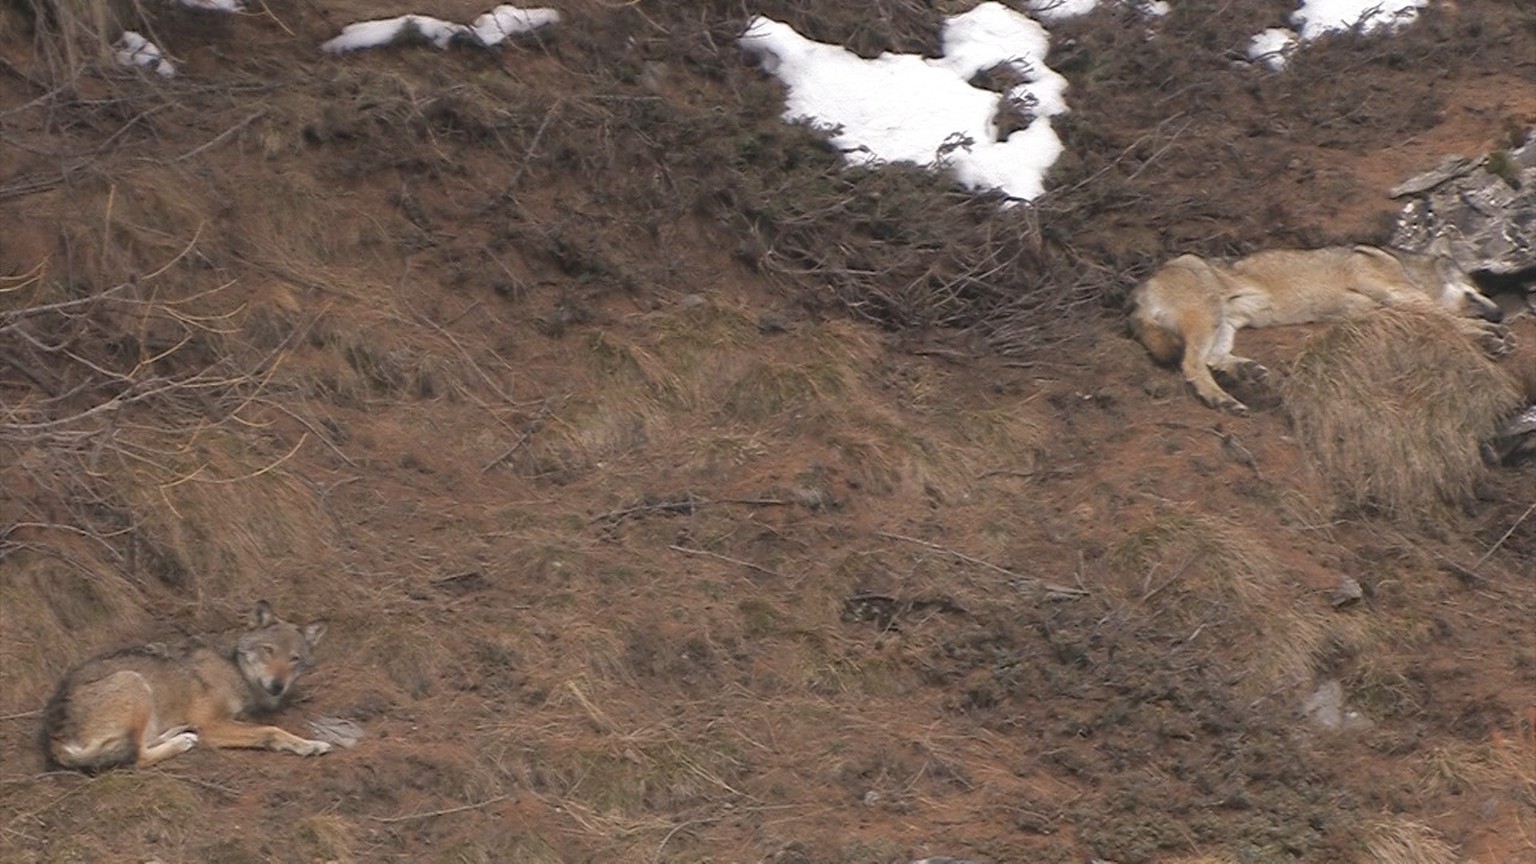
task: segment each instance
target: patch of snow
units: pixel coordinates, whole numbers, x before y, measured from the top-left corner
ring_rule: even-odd
[[[385,46],[412,35],[420,35],[440,50],[448,47],[456,38],[488,47],[496,45],[515,35],[538,29],[558,22],[560,18],[558,11],[546,8],[523,9],[512,5],[501,5],[476,18],[472,25],[457,24],[426,15],[409,14],[387,19],[375,19],[346,25],[340,34],[320,45],[322,51],[334,54]]]
[[[1358,29],[1362,33],[1390,32],[1412,23],[1417,17],[1419,9],[1427,5],[1428,0],[1299,0],[1299,6],[1289,17],[1297,32],[1284,28],[1270,28],[1252,37],[1246,50],[1247,58],[1275,71],[1284,68],[1300,43],[1313,41],[1327,34]]]
[[[378,19],[352,23],[345,26],[339,35],[323,43],[319,48],[328,53],[341,53],[388,45],[395,41],[411,24],[412,14],[389,19]]]
[[[548,8],[523,9],[510,5],[501,5],[477,18],[470,27],[482,43],[488,46],[495,45],[513,36],[555,24],[561,20],[559,11]]]
[[[1037,18],[1048,23],[1055,23],[1086,15],[1098,6],[1098,0],[1027,0],[1023,7]]]
[[[1049,51],[1049,34],[1040,24],[995,2],[981,3],[968,12],[945,19],[942,33],[943,57],[931,62],[948,69],[964,80],[1000,64],[1010,65],[1027,80],[1008,94],[1011,98],[1034,105],[1036,114],[1053,115],[1067,112],[1064,95],[1068,85],[1065,78],[1048,67],[1043,62]]]
[[[120,65],[146,67],[162,77],[174,77],[176,68],[170,61],[164,58],[160,48],[136,31],[124,31],[114,46],[114,57]]]
[[[811,41],[787,25],[762,16],[752,19],[739,44],[787,86],[785,120],[807,122],[828,132],[830,142],[850,163],[864,165],[903,162],[952,168],[961,184],[974,189],[998,189],[1011,197],[1029,201],[1043,192],[1044,173],[1063,152],[1048,117],[1065,111],[1065,80],[1043,63],[1049,37],[1038,23],[993,1],[946,20],[943,35],[945,57],[929,60],[916,55],[887,53],[868,61],[839,46]],[[972,86],[968,80],[978,72],[1002,63],[1014,67],[1027,81],[1004,96]],[[1028,127],[1001,138],[996,121],[1008,103],[1024,103],[1035,116]]]
[[[241,11],[244,7],[242,0],[174,0],[175,4],[188,8],[208,11],[233,12]]]
[[[1312,41],[1328,33],[1345,31],[1358,27],[1363,34],[1385,29],[1389,31],[1411,23],[1417,18],[1418,9],[1427,5],[1428,0],[1302,0],[1300,6],[1290,17],[1292,24],[1298,29],[1301,41]]]
[[[1246,50],[1246,55],[1250,61],[1260,63],[1273,70],[1283,69],[1298,45],[1298,36],[1294,31],[1284,28],[1269,28],[1252,37]]]
[[[1086,15],[1100,4],[1100,0],[1028,0],[1023,4],[1026,11],[1038,19],[1052,24]],[[1170,4],[1164,0],[1115,0],[1124,6],[1130,6],[1145,18],[1159,18],[1167,15],[1171,10]]]
[[[419,15],[405,16],[418,33],[440,50],[446,49],[454,37],[468,34],[469,28],[464,25],[455,24],[429,16]]]

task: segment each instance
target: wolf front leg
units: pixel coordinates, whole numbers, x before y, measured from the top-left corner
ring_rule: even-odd
[[[167,729],[152,741],[144,741],[139,748],[137,756],[136,765],[141,768],[150,766],[185,752],[196,746],[200,739],[198,734],[187,727],[183,726]]]
[[[1218,385],[1212,375],[1212,366],[1220,363],[1226,358],[1216,353],[1222,346],[1221,325],[1200,314],[1189,314],[1180,321],[1185,338],[1185,344],[1181,367],[1185,380],[1204,404],[1240,416],[1249,413],[1246,406]],[[1230,347],[1231,341],[1230,334],[1225,341]]]
[[[305,739],[274,726],[266,726],[229,721],[223,721],[203,726],[199,731],[203,743],[216,748],[235,748],[264,749],[306,756],[322,755],[331,751],[334,745],[323,741]]]

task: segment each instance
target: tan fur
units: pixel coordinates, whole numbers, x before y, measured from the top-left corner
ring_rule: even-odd
[[[1463,331],[1485,340],[1492,353],[1509,351],[1508,333],[1492,323],[1501,319],[1497,305],[1480,293],[1468,276],[1447,257],[1365,246],[1263,251],[1229,264],[1185,254],[1167,263],[1131,293],[1130,330],[1161,363],[1179,362],[1185,379],[1203,402],[1241,415],[1248,409],[1217,384],[1211,372],[1252,381],[1265,381],[1269,372],[1257,362],[1231,353],[1235,332],[1244,327],[1264,327],[1353,318],[1383,307],[1433,309],[1464,317]]]
[[[330,752],[330,743],[301,738],[277,727],[241,722],[247,715],[276,710],[293,690],[293,684],[313,662],[312,650],[326,631],[324,621],[301,627],[275,617],[266,601],[259,602],[251,614],[248,629],[221,651],[196,638],[176,647],[154,645],[128,649],[92,659],[66,675],[46,711],[44,730],[46,754],[60,766],[90,771],[128,764],[148,766],[184,752],[199,743],[220,748],[258,748],[309,756]]]

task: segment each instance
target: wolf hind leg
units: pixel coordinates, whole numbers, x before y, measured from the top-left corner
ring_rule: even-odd
[[[141,740],[150,724],[153,712],[152,693],[147,681],[136,672],[122,671],[74,690],[68,695],[67,720],[60,718],[66,732],[57,728],[49,733],[49,752],[57,762],[65,767],[94,771],[136,763],[141,749]]]
[[[1221,364],[1231,356],[1217,352],[1222,343],[1222,329],[1226,324],[1219,325],[1211,313],[1204,309],[1191,311],[1182,317],[1180,331],[1185,335],[1185,345],[1181,368],[1186,381],[1205,405],[1239,415],[1247,414],[1247,407],[1221,387],[1212,376],[1212,367],[1221,368]],[[1230,349],[1231,333],[1226,336],[1226,346]]]
[[[84,770],[89,772],[134,763],[136,758],[136,748],[132,738],[132,730],[125,727],[113,734],[82,742],[63,740],[52,742],[50,750],[53,758],[63,767]]]

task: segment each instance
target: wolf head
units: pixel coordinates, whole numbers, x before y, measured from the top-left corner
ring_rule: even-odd
[[[1503,313],[1499,306],[1483,294],[1468,274],[1447,255],[1435,254],[1432,246],[1432,253],[1439,291],[1436,301],[1441,307],[1455,314],[1467,317],[1479,318],[1496,323],[1502,321]]]
[[[251,614],[247,631],[238,638],[235,651],[236,661],[243,677],[256,693],[258,704],[268,709],[277,707],[290,692],[296,680],[313,665],[313,649],[325,633],[327,625],[321,620],[301,627],[276,617],[266,600],[257,603]]]

